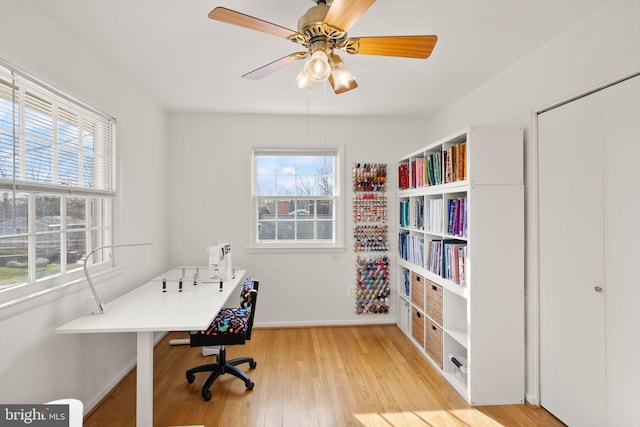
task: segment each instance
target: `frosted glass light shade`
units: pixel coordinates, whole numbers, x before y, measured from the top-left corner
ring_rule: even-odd
[[[305,74],[304,67],[293,81],[293,83],[297,85],[299,88],[304,89],[310,92],[313,90],[313,80],[312,80]]]
[[[335,54],[331,57],[330,62],[332,69],[329,80],[333,89],[336,94],[344,93],[357,87],[356,77],[349,71],[339,55]]]
[[[329,76],[331,72],[331,67],[329,63],[327,54],[321,50],[316,50],[311,56],[311,57],[304,66],[303,69],[306,74],[311,80],[319,82],[326,80]]]
[[[334,83],[334,89],[336,90],[349,88],[354,83],[356,78],[347,68],[344,63],[345,62],[340,61],[337,65],[335,65],[332,71],[332,76]]]

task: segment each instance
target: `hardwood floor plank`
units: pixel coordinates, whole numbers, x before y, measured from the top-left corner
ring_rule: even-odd
[[[248,345],[227,347],[228,358],[250,355],[258,362],[255,370],[241,364],[241,369],[248,372],[255,384],[254,390],[246,390],[243,382],[227,374],[220,378],[211,386],[212,400],[206,403],[201,397],[201,388],[208,374],[197,374],[194,384],[187,384],[185,370],[198,365],[213,362],[213,357],[203,357],[200,349],[187,346],[171,346],[167,343],[174,338],[184,338],[184,333],[170,333],[159,342],[154,353],[154,426],[159,427],[183,425],[195,425],[235,427],[257,426],[262,427],[343,427],[492,426],[540,426],[551,427],[564,425],[543,409],[528,404],[478,407],[470,407],[413,345],[394,325],[377,326],[256,329]],[[85,418],[85,427],[135,427],[135,369]]]

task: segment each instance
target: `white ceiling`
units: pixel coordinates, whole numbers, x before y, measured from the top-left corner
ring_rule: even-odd
[[[295,30],[298,18],[315,3],[309,0],[28,0],[129,79],[169,111],[194,111],[228,113],[319,114],[409,116],[427,116],[437,112],[595,11],[610,0],[378,0],[349,31],[349,36],[436,34],[440,38],[429,59],[413,59],[341,54],[352,73],[357,76],[359,88],[336,96],[327,82],[317,86],[311,94],[296,87],[291,82],[303,64],[299,62],[261,80],[242,79],[241,75],[298,50],[300,46],[277,37],[208,19],[207,15],[214,7],[223,6]]]

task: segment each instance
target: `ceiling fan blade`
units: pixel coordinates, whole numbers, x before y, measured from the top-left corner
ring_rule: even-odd
[[[349,53],[355,54],[374,55],[416,58],[428,58],[431,54],[437,41],[437,36],[433,35],[424,35],[420,36],[388,36],[351,38],[346,40],[340,48]]]
[[[291,64],[308,56],[308,52],[295,52],[252,71],[241,76],[243,77],[256,80],[260,79],[280,70]]]
[[[209,18],[215,20],[239,26],[258,31],[279,37],[289,39],[299,33],[295,31],[251,16],[222,7],[215,7],[208,15]]]
[[[367,10],[376,0],[333,0],[328,12],[324,20],[325,23],[343,30],[348,31],[351,27]]]

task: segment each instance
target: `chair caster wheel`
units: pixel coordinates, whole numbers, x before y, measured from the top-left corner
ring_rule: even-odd
[[[212,396],[211,392],[208,390],[202,390],[202,397],[204,401],[210,401]]]
[[[195,375],[193,374],[187,373],[186,376],[187,381],[190,385],[191,384],[195,381]]]
[[[245,383],[246,388],[247,390],[251,390],[253,389],[255,384],[251,381],[249,381]]]
[[[257,362],[253,361],[252,360],[249,364],[250,368],[253,369],[257,366]]]

